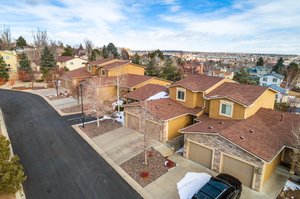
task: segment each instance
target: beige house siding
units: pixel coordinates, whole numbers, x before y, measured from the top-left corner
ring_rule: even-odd
[[[261,183],[262,183],[263,170],[264,162],[249,153],[248,153],[230,142],[217,135],[207,134],[201,134],[185,133],[184,156],[185,157],[187,157],[187,146],[188,140],[190,140],[210,148],[214,149],[213,160],[213,165],[212,167],[214,171],[218,172],[220,171],[221,161],[221,153],[228,154],[246,162],[248,162],[254,165],[255,165],[257,171],[254,175],[253,187],[252,188],[259,191]]]

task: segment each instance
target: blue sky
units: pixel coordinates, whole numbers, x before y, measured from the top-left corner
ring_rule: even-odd
[[[75,45],[81,43],[87,38],[93,41],[97,47],[112,42],[121,47],[127,47],[131,49],[166,49],[217,52],[239,52],[300,54],[300,0],[261,0],[235,1],[183,0],[125,0],[9,0],[0,0],[0,24],[10,25],[14,39],[21,35],[31,42],[32,38],[31,32],[38,28],[47,30],[51,40],[60,40],[65,44]]]

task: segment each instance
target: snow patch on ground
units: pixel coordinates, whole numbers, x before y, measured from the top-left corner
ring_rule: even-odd
[[[112,104],[113,108],[117,107],[115,106],[119,106],[123,105],[124,101],[122,100],[118,100],[113,103]]]
[[[120,112],[119,115],[117,112],[116,115],[117,116],[116,121],[117,121],[121,123],[122,123],[123,127],[124,125],[124,112]]]
[[[163,91],[161,92],[160,92],[152,96],[145,100],[152,100],[165,98],[169,98],[168,93],[167,93]]]
[[[205,173],[188,172],[177,184],[177,188],[180,199],[191,199],[196,192],[201,188],[209,181],[211,177],[209,174]]]
[[[284,187],[284,189],[283,191],[291,190],[295,191],[296,190],[300,190],[300,185],[293,182],[289,180],[288,179]]]

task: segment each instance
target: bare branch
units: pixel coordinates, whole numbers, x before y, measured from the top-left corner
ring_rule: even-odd
[[[0,30],[0,45],[1,49],[6,50],[10,50],[12,46],[12,41],[10,27],[6,25],[2,25],[1,29]]]

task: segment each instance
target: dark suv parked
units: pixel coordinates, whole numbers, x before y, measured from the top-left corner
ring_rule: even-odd
[[[193,197],[192,199],[239,199],[241,194],[242,189],[242,185],[240,181],[231,175],[222,173],[223,174],[220,174],[216,177],[211,177],[210,181],[206,184],[200,189],[198,191]]]

